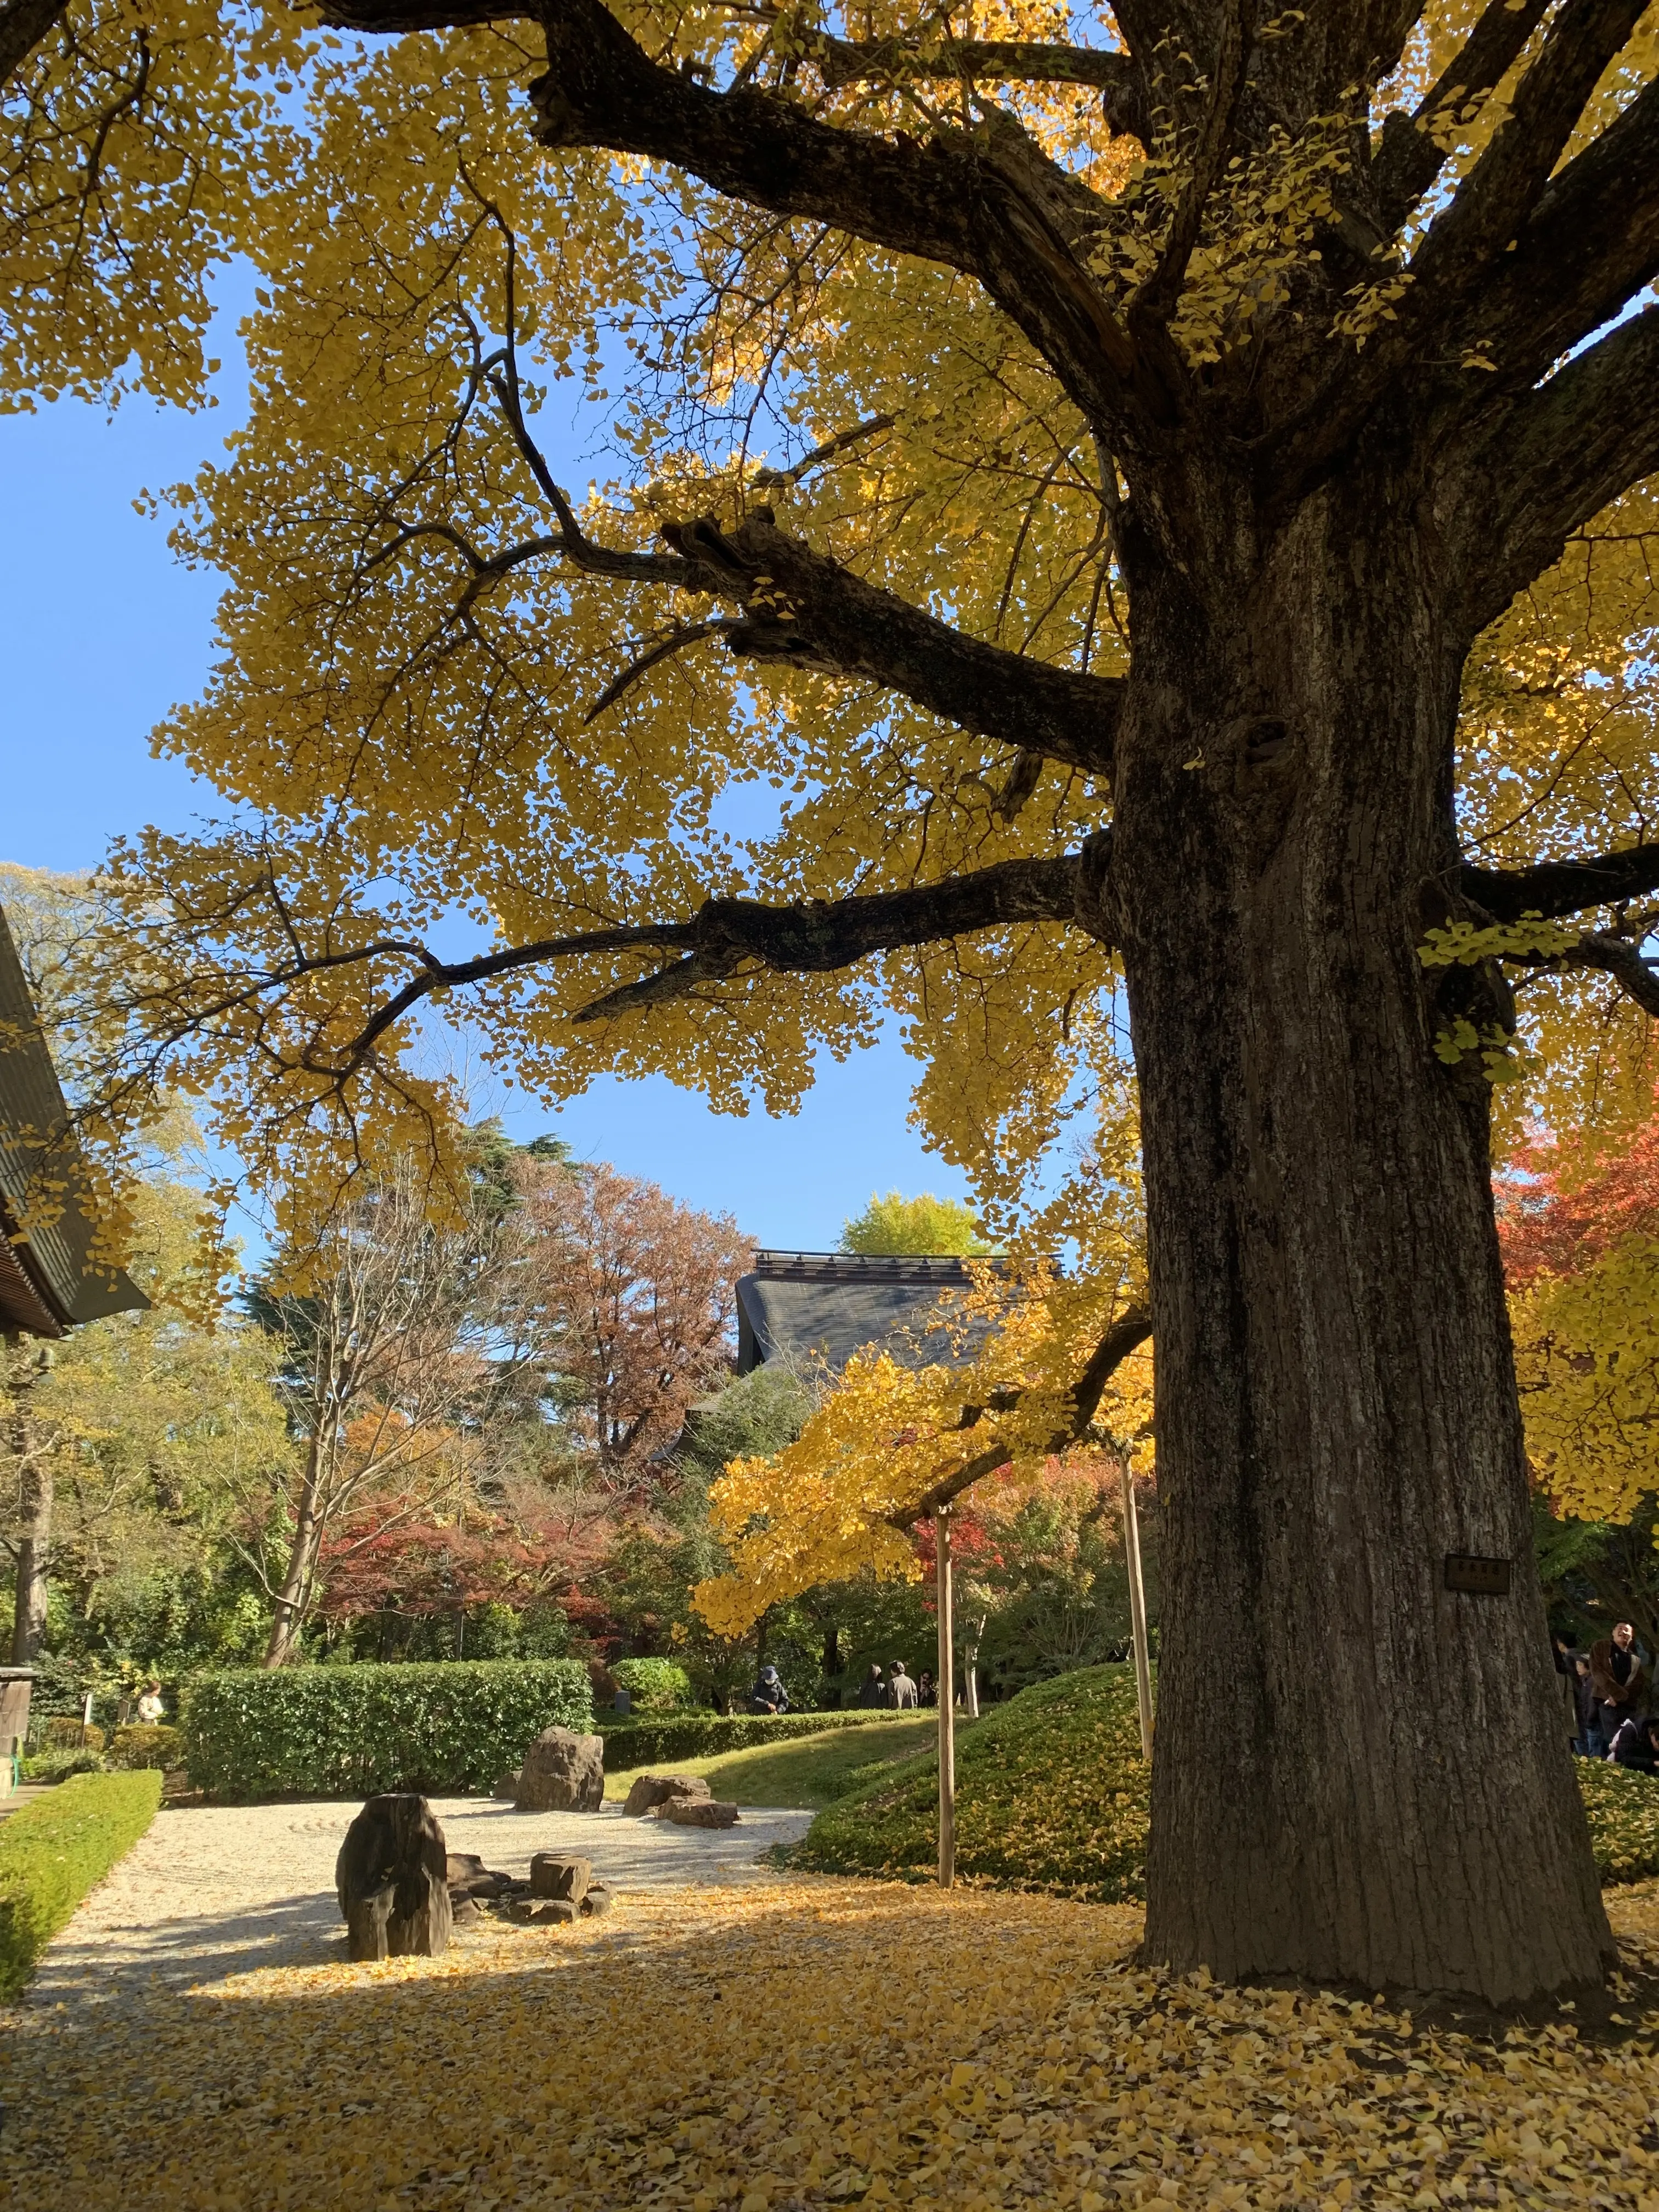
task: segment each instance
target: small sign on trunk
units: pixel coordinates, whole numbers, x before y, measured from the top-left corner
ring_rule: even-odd
[[[1445,1557],[1443,1586],[1448,1591],[1497,1595],[1509,1595],[1511,1583],[1511,1563],[1508,1559],[1453,1553]]]

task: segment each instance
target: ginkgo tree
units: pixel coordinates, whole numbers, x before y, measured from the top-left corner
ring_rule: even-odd
[[[460,1008],[510,1079],[554,1093],[604,1070],[661,1070],[727,1108],[793,1103],[819,1050],[854,1050],[891,1009],[922,1066],[916,1110],[999,1237],[1066,1119],[1132,1056],[1141,1115],[1164,1595],[1146,1946],[1177,1966],[1522,1996],[1594,1980],[1611,1948],[1550,1685],[1490,1183],[1492,1097],[1613,1131],[1650,1085],[1653,543],[1659,446],[1659,40],[1641,0],[1318,0],[1275,13],[1246,0],[991,1],[959,10],[553,0],[336,0],[291,103],[296,154],[248,233],[261,273],[248,427],[179,503],[179,550],[225,574],[221,669],[161,738],[236,804],[222,835],[137,839],[112,864],[133,929],[96,1018],[122,1036],[106,1093],[117,1124],[169,1080],[216,1104],[222,1133],[304,1207],[415,1134],[453,1161],[453,1102],[420,1054],[422,1011]],[[562,387],[605,409],[611,476],[573,495],[550,458]],[[1506,1596],[1447,1589],[1448,1554],[1508,1560]]]

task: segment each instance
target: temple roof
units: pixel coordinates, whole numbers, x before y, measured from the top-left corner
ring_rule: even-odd
[[[754,1269],[738,1281],[739,1375],[775,1358],[805,1364],[821,1361],[837,1371],[864,1346],[878,1343],[906,1364],[951,1363],[961,1355],[960,1346],[942,1326],[929,1327],[929,1318],[947,1292],[966,1290],[971,1281],[966,1261],[952,1255],[873,1255],[763,1250],[757,1252]],[[969,1343],[975,1348],[987,1332],[984,1323],[969,1330]]]
[[[149,1304],[123,1272],[97,1263],[91,1255],[94,1235],[84,1159],[70,1129],[68,1111],[46,1042],[5,917],[0,908],[0,1328],[45,1337],[60,1337],[69,1327]]]

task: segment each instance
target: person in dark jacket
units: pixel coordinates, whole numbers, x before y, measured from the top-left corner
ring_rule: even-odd
[[[919,1698],[921,1707],[928,1708],[934,1706],[937,1701],[937,1692],[933,1676],[930,1671],[924,1669],[919,1677],[918,1685]]]
[[[778,1715],[789,1710],[787,1696],[775,1667],[769,1664],[761,1668],[750,1696],[750,1711],[753,1713]]]
[[[1599,1759],[1604,1758],[1609,1747],[1602,1734],[1600,1703],[1596,1697],[1588,1656],[1581,1653],[1575,1656],[1573,1686],[1577,1727],[1573,1747],[1579,1755]]]
[[[1621,1723],[1640,1711],[1646,1699],[1647,1676],[1635,1650],[1635,1632],[1631,1622],[1617,1623],[1610,1637],[1601,1638],[1590,1647],[1589,1656],[1592,1681],[1600,1708],[1602,1735],[1610,1742]]]
[[[1650,1773],[1659,1771],[1659,1714],[1638,1720],[1633,1717],[1625,1719],[1616,1731],[1608,1756],[1609,1762]]]
[[[887,1701],[887,1692],[880,1666],[872,1661],[858,1693],[858,1703],[860,1707],[872,1708],[885,1707]]]

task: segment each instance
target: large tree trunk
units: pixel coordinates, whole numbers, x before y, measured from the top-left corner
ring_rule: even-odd
[[[1526,1471],[1489,1187],[1488,1093],[1478,1057],[1449,1066],[1434,1050],[1447,1006],[1417,954],[1456,878],[1450,768],[1462,646],[1443,633],[1432,531],[1411,498],[1382,477],[1327,488],[1267,542],[1224,513],[1193,541],[1227,545],[1238,573],[1195,583],[1129,538],[1136,653],[1121,743],[1110,915],[1124,953],[1142,1097],[1155,1342],[1163,1616],[1146,1941],[1149,1957],[1232,1978],[1281,1975],[1514,2000],[1598,1980],[1612,1948],[1559,1716],[1530,1540]],[[1453,1594],[1443,1586],[1448,1553],[1495,1555],[1513,1565],[1508,1596]],[[1497,1018],[1497,1000],[1466,1009],[1477,1028]],[[1466,969],[1449,972],[1452,992],[1483,988]]]

